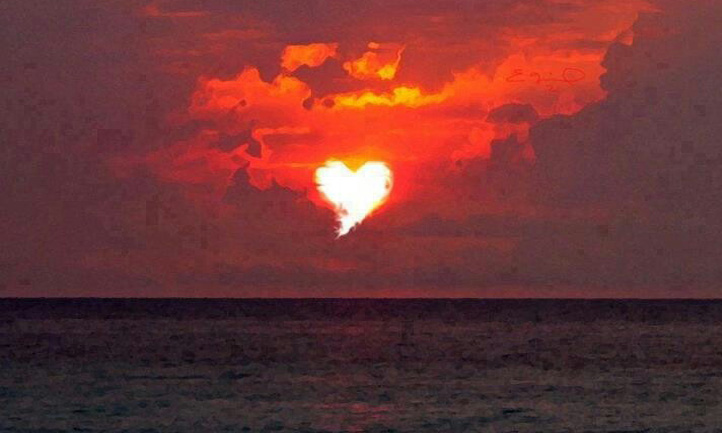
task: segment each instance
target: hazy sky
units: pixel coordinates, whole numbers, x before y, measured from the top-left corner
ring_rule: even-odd
[[[722,295],[722,118],[721,1],[537,0],[308,0],[48,1],[12,0],[0,6],[0,138],[0,296],[484,296],[689,297]],[[356,168],[366,161],[384,161],[393,172],[395,184],[386,202],[351,233],[337,240],[335,215],[316,190],[314,171],[331,158]]]

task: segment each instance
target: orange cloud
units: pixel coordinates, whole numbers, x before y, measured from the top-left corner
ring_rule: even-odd
[[[364,53],[360,58],[345,62],[343,67],[352,77],[363,80],[369,79],[392,80],[395,76],[399,66],[404,47],[396,44],[382,44],[371,42],[368,46],[371,50]]]
[[[337,56],[338,43],[313,43],[306,45],[288,45],[284,50],[281,57],[281,67],[288,71],[292,72],[301,66],[306,65],[310,67],[317,67],[324,63],[328,58]]]
[[[201,79],[197,89],[191,99],[191,104],[189,111],[196,117],[217,119],[219,115],[235,116],[232,120],[246,113],[252,112],[265,123],[274,123],[271,119],[280,118],[285,118],[287,110],[298,111],[302,109],[299,102],[309,97],[311,92],[307,85],[296,78],[281,74],[269,83],[261,79],[258,69],[254,68],[247,68],[231,80],[213,79]]]
[[[337,95],[333,97],[334,107],[345,108],[363,108],[370,105],[381,106],[402,106],[414,108],[442,102],[446,97],[444,93],[424,95],[419,87],[410,87],[400,86],[387,93],[376,93],[369,91],[352,93]]]

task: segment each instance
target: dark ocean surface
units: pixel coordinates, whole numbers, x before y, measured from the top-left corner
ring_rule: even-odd
[[[538,432],[722,432],[722,301],[560,300],[362,300],[46,299],[42,300],[0,299],[0,432]]]

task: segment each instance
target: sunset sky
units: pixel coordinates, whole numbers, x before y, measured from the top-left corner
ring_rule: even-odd
[[[0,296],[447,297],[717,297],[722,295],[722,57],[722,1],[550,0],[279,0],[61,1],[10,0],[0,12],[0,103]],[[341,161],[353,172],[369,161],[383,162],[394,175],[387,197],[356,227],[340,238],[333,206],[317,187],[316,170],[330,160]]]

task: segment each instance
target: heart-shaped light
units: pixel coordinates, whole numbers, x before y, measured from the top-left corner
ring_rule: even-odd
[[[324,166],[319,167],[315,173],[315,177],[318,190],[334,207],[340,225],[337,231],[339,237],[346,234],[386,200],[392,188],[392,172],[384,162],[367,162],[356,171],[351,171],[342,161],[327,161]]]

